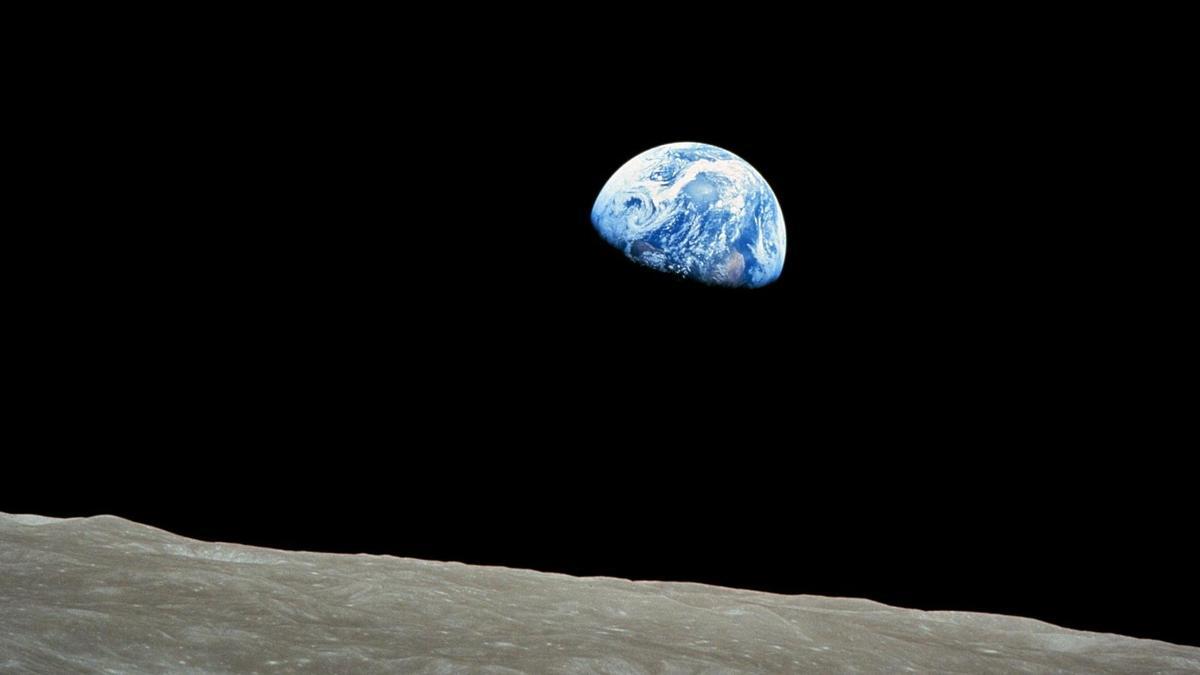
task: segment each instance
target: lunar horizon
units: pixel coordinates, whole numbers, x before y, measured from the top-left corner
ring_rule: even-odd
[[[1200,671],[1200,648],[1062,628],[1031,619],[982,613],[901,609],[862,599],[780,595],[697,584],[587,577],[383,556],[294,552],[193,540],[112,516],[62,519],[0,513],[0,671],[6,672],[383,673],[607,673],[614,675],[709,673],[946,672],[1072,672],[1111,673]]]

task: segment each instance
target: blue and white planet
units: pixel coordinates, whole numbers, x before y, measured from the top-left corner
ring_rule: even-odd
[[[628,161],[606,182],[593,206],[590,220],[603,238],[638,263],[712,285],[753,288],[767,285],[781,276],[786,250],[786,234],[783,216],[775,195],[765,179],[746,161],[722,148],[701,143],[674,143],[651,148]]]

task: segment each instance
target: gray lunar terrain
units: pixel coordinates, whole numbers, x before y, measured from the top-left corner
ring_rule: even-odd
[[[0,672],[73,673],[602,673],[613,674],[907,672],[1113,672],[1200,672],[1200,648],[1065,629],[1034,620],[987,614],[900,609],[860,599],[778,595],[685,583],[634,582],[610,578],[581,578],[521,570],[375,556],[302,553],[196,541],[114,517],[62,519],[0,514]]]

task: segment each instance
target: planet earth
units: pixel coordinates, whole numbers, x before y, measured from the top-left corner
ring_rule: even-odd
[[[606,241],[640,264],[711,285],[757,288],[775,281],[782,272],[786,249],[786,232],[781,208],[769,184],[749,163],[725,149],[702,143],[671,143],[647,150],[629,160],[610,177],[596,199],[590,217],[595,228]]]

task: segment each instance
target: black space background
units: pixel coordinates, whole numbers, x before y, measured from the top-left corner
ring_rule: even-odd
[[[1086,53],[1025,55],[1029,42],[932,31],[915,35],[849,19],[836,30],[808,23],[792,37],[745,35],[724,66],[709,57],[630,70],[619,56],[644,57],[634,43],[610,54],[568,29],[475,35],[448,61],[384,35],[242,43],[235,58],[178,54],[157,64],[142,51],[100,65],[69,59],[30,136],[42,148],[27,170],[43,207],[11,310],[19,384],[0,510],[60,515],[112,513],[195,537],[298,549],[379,553],[647,579],[689,580],[781,592],[865,597],[901,606],[1022,614],[1073,627],[1200,644],[1173,609],[1200,602],[1194,578],[1194,439],[1173,355],[1172,258],[1126,210],[1130,198],[1099,178],[1117,149],[1078,90],[1091,74]],[[785,275],[764,290],[730,291],[695,286],[637,268],[599,240],[587,218],[604,180],[634,153],[679,139],[715,143],[749,160],[774,187],[789,226]]]

